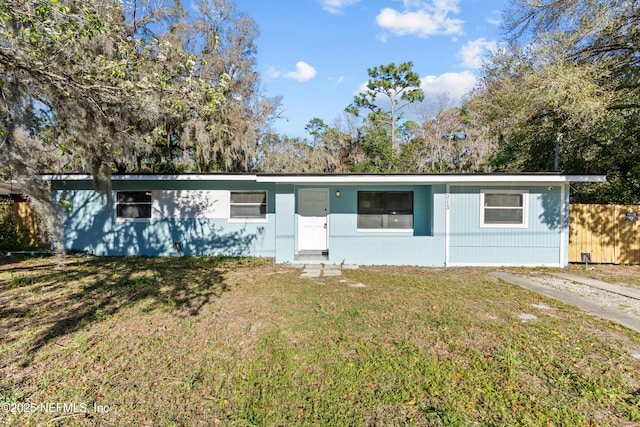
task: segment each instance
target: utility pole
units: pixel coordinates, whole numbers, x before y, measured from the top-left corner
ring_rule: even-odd
[[[557,136],[555,148],[554,168],[554,172],[559,172],[559,151],[563,138],[563,134],[560,132]]]

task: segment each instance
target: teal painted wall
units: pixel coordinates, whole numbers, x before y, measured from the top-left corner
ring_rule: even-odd
[[[64,199],[71,203],[71,211],[64,217],[65,249],[87,251],[97,255],[134,255],[157,256],[200,255],[230,255],[275,257],[275,186],[271,184],[259,184],[248,182],[203,181],[112,181],[113,191],[128,190],[267,190],[267,222],[231,222],[225,218],[155,218],[134,221],[116,220],[113,201],[109,202],[106,196],[97,194],[88,182],[54,182],[54,196],[57,200]],[[182,247],[179,251],[175,249],[174,242],[180,242]]]
[[[294,186],[278,187],[276,198],[276,221],[278,225],[278,242],[276,262],[295,262],[297,225],[295,196],[301,188],[327,188],[329,192],[328,244],[329,250],[327,262],[332,264],[385,265],[404,265],[443,266],[445,258],[444,253],[444,185],[333,185],[329,186]],[[414,191],[414,230],[409,232],[379,231],[358,231],[357,226],[357,191]],[[281,229],[280,224],[292,224],[285,233]],[[336,197],[336,191],[340,191],[340,197]]]
[[[294,263],[297,250],[296,195],[301,188],[326,188],[329,192],[328,242],[329,250],[327,264],[444,266],[446,262],[446,238],[447,198],[445,185],[345,185],[311,186],[244,181],[149,180],[113,181],[113,191],[124,190],[267,190],[267,220],[263,222],[234,222],[224,218],[153,218],[141,221],[116,221],[114,205],[93,190],[91,181],[52,181],[55,198],[70,201],[72,209],[65,219],[65,248],[69,250],[83,250],[99,255],[146,255],[150,256],[209,255],[222,254],[273,257],[280,263]],[[561,245],[568,245],[568,186],[565,187],[565,204],[561,204],[561,187],[556,185],[550,191],[548,186],[479,186],[451,185],[449,202],[449,265],[561,265]],[[362,231],[357,229],[357,191],[414,191],[414,230],[409,232],[385,231]],[[528,228],[480,228],[480,191],[484,189],[525,189],[528,193]],[[182,243],[182,251],[176,251],[173,242]],[[565,223],[559,223],[563,207]],[[566,233],[562,244],[561,229]]]
[[[561,243],[561,228],[566,228],[566,224],[560,224],[561,200],[561,187],[556,185],[550,189],[546,186],[519,186],[515,187],[495,186],[450,186],[450,264],[527,265],[560,265]],[[524,228],[512,228],[480,227],[481,204],[480,199],[480,191],[492,189],[528,190],[528,226]]]

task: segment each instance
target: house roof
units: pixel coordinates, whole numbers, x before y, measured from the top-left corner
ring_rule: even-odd
[[[0,196],[19,195],[24,194],[24,190],[22,186],[15,182],[10,182],[0,181]]]
[[[606,181],[606,175],[564,175],[556,173],[511,173],[507,174],[495,173],[433,174],[275,174],[223,173],[207,173],[205,174],[140,174],[112,175],[112,181],[224,181],[232,180],[241,181],[251,181],[264,183],[301,184],[436,184],[472,184],[476,183],[505,184],[521,183],[556,184],[575,182],[587,182],[594,183]],[[41,179],[57,181],[78,181],[93,180],[92,176],[87,174],[66,174],[62,175],[41,175]]]

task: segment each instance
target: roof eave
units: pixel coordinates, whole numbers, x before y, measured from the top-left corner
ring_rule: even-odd
[[[307,176],[302,175],[292,176],[277,176],[273,175],[265,176],[257,175],[257,182],[267,182],[285,184],[403,184],[475,184],[480,183],[503,184],[525,184],[529,183],[544,184],[558,184],[574,182],[606,182],[606,175],[580,175],[536,174],[527,175],[521,174],[512,174],[504,175],[492,174],[470,175],[394,175],[389,175],[339,175]]]
[[[314,175],[296,174],[285,175],[271,174],[191,174],[157,175],[136,174],[126,175],[112,175],[112,181],[227,181],[231,180],[242,181],[252,181],[260,183],[293,184],[433,184],[475,184],[479,183],[498,184],[558,184],[575,182],[594,183],[606,182],[606,175],[577,175],[541,174],[424,174],[420,175],[390,174],[318,174]],[[93,179],[88,173],[87,174],[40,175],[39,179],[51,181],[89,181]]]

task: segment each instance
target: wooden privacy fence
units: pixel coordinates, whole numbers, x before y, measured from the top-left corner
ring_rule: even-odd
[[[42,242],[39,235],[39,231],[36,216],[28,201],[16,201],[4,198],[0,204],[0,222],[7,217],[11,217],[15,226],[22,234],[24,238],[22,245],[29,248],[41,248],[46,249],[50,246],[48,242]]]
[[[640,205],[607,205],[571,204],[569,215],[569,262],[583,262],[581,253],[590,253],[590,262],[599,263],[626,264],[640,264]]]

